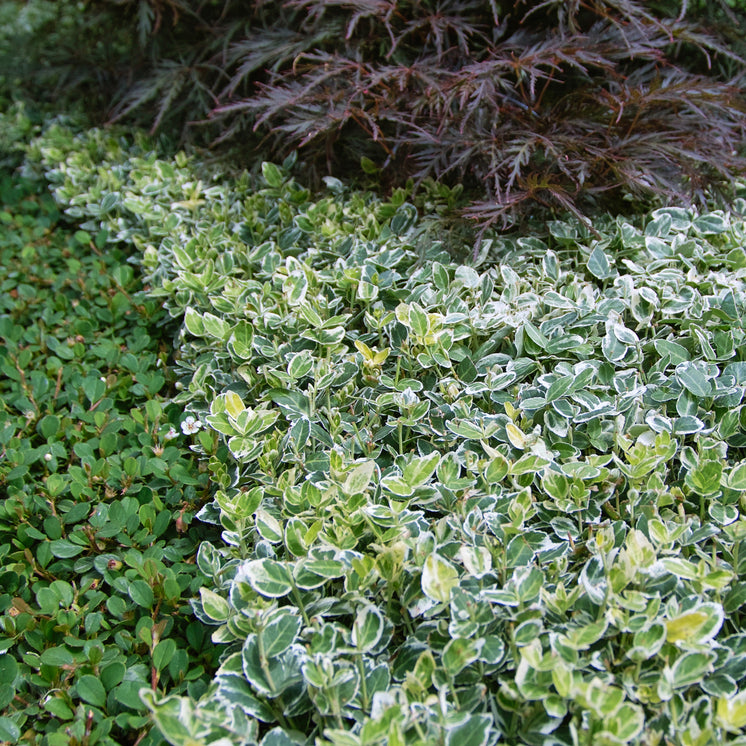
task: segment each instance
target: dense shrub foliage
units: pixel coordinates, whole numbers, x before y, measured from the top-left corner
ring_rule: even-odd
[[[16,77],[30,59],[26,84],[85,97],[89,109],[104,101],[115,118],[136,116],[152,125],[182,128],[191,123],[209,139],[233,142],[248,162],[257,140],[283,156],[297,147],[317,173],[354,174],[360,164],[386,184],[431,177],[463,183],[475,200],[466,212],[482,225],[510,222],[545,207],[574,212],[621,206],[621,197],[701,200],[708,191],[731,186],[733,175],[742,171],[743,119],[742,64],[729,49],[738,47],[737,11],[725,3],[643,3],[630,0],[595,0],[591,2],[431,0],[268,0],[263,2],[183,0],[100,0],[84,4],[35,0],[28,4],[4,3],[19,17],[5,42],[7,76]]]
[[[488,242],[490,263],[479,267],[457,265],[424,230],[400,191],[386,204],[328,179],[328,196],[315,199],[281,168],[265,163],[262,189],[243,178],[226,182],[201,178],[186,159],[160,160],[99,131],[77,139],[60,129],[50,131],[33,149],[55,186],[56,199],[86,230],[139,246],[152,291],[182,323],[177,368],[184,389],[173,400],[221,440],[196,442],[217,491],[199,517],[220,527],[222,540],[202,543],[196,562],[206,581],[193,608],[221,651],[220,667],[206,696],[140,694],[172,744],[475,744],[743,744],[746,724],[746,642],[741,615],[746,595],[743,501],[745,489],[744,223],[732,214],[662,208],[640,222],[609,218],[595,222],[596,237],[575,223],[552,222],[546,235]]]
[[[66,228],[50,195],[35,181],[20,181],[5,172],[0,178],[0,472],[0,708],[0,741],[62,746],[112,746],[119,743],[159,744],[138,693],[142,687],[201,695],[216,663],[208,633],[190,612],[189,601],[205,581],[194,562],[198,542],[210,534],[204,523],[194,528],[191,520],[206,498],[207,474],[187,447],[194,436],[182,433],[183,410],[166,399],[173,379],[167,367],[170,350],[162,344],[165,317],[156,300],[145,298],[125,254],[106,242],[106,234]],[[202,434],[202,442],[209,446],[213,438]]]

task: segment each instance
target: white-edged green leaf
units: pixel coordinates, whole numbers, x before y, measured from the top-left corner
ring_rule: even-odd
[[[292,578],[289,568],[284,564],[267,558],[249,561],[239,568],[235,580],[248,582],[255,591],[261,595],[270,598],[279,598],[287,595],[293,590]]]
[[[414,457],[404,468],[402,476],[405,482],[411,487],[416,488],[427,482],[435,471],[441,458],[440,453],[434,451],[433,453],[420,457]]]
[[[718,698],[716,715],[718,721],[728,732],[735,733],[746,727],[746,689],[731,697],[722,697]]]
[[[366,491],[372,480],[377,466],[373,460],[368,460],[356,466],[347,476],[341,488],[345,494],[350,496],[362,493]]]
[[[230,615],[230,606],[228,601],[217,593],[203,586],[200,590],[200,597],[203,609],[206,615],[211,619],[217,622],[223,622],[227,621]]]
[[[493,720],[491,715],[468,715],[461,722],[447,727],[446,736],[446,746],[486,746],[489,741],[491,728]]]
[[[465,668],[479,658],[480,644],[476,639],[456,637],[450,640],[446,645],[442,654],[442,662],[444,667],[450,676],[456,676]]]
[[[458,583],[458,572],[453,565],[437,553],[432,553],[426,558],[423,568],[421,582],[423,591],[428,598],[440,603],[448,603],[451,591]]]
[[[302,619],[295,611],[287,608],[280,608],[270,613],[264,621],[258,636],[262,644],[262,652],[268,658],[275,657],[286,651],[296,639],[302,627]]]
[[[224,340],[231,333],[231,328],[229,324],[221,318],[209,312],[205,312],[202,316],[202,321],[205,333],[214,338],[220,340]]]
[[[379,609],[373,606],[367,605],[359,610],[353,623],[351,637],[352,645],[361,653],[368,653],[374,650],[378,645],[383,635],[385,628],[385,617]]]
[[[746,462],[739,462],[727,475],[725,481],[727,488],[738,491],[746,491]]]
[[[689,642],[700,645],[705,643],[716,635],[722,625],[724,618],[722,606],[714,603],[703,603],[693,609],[684,612],[665,621],[668,641],[685,646]]]
[[[187,307],[184,313],[184,323],[187,330],[191,334],[198,337],[201,337],[205,335],[205,328],[202,319],[202,315],[193,308]]]
[[[616,271],[612,267],[609,258],[603,250],[597,245],[590,254],[587,264],[588,271],[595,277],[602,280],[608,279],[616,275]]]
[[[688,361],[679,364],[676,368],[676,377],[685,388],[698,398],[705,398],[711,396],[713,391],[712,382],[705,375],[700,364]]]
[[[282,186],[283,180],[282,172],[275,164],[268,162],[261,163],[262,175],[269,186],[275,188]]]
[[[262,538],[271,543],[278,544],[282,542],[284,533],[281,523],[273,515],[262,509],[258,509],[255,514],[255,524],[258,532]]]
[[[713,657],[711,653],[695,652],[690,652],[684,654],[676,660],[671,669],[672,682],[674,689],[683,688],[687,688],[700,682],[705,676],[713,671]]]

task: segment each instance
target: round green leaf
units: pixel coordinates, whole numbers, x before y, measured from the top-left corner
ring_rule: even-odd
[[[76,687],[78,695],[83,701],[97,707],[104,707],[106,700],[106,692],[104,686],[98,677],[91,675],[82,675],[76,683]]]
[[[2,716],[0,719],[0,740],[14,743],[20,738],[21,732],[19,728],[11,718]]]
[[[66,539],[60,539],[49,542],[52,555],[60,559],[66,559],[74,557],[78,555],[84,551],[84,547],[77,545]]]
[[[153,591],[149,584],[143,580],[135,580],[128,586],[128,593],[131,599],[139,606],[146,608],[152,608],[154,601],[154,596]]]
[[[153,666],[159,671],[163,670],[170,662],[172,660],[177,649],[176,643],[173,639],[167,638],[158,642],[153,651],[152,659],[153,661]]]

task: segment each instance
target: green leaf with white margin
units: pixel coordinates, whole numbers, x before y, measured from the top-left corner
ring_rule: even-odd
[[[729,227],[727,217],[722,213],[718,211],[697,217],[693,221],[693,226],[698,232],[704,235],[718,235],[724,233]]]
[[[353,625],[351,637],[352,645],[361,653],[369,653],[375,649],[379,644],[385,629],[385,618],[379,609],[373,606],[367,605],[358,611]]]
[[[227,621],[230,615],[230,606],[227,600],[209,588],[203,587],[200,590],[200,597],[203,609],[206,615],[211,619],[220,623]]]
[[[655,622],[648,627],[635,633],[633,640],[633,645],[626,653],[627,657],[636,662],[639,662],[654,657],[662,647],[666,640],[666,628],[661,622]]]
[[[296,649],[291,646],[279,655],[267,656],[261,648],[261,642],[256,634],[250,634],[243,645],[241,653],[244,673],[252,686],[257,692],[266,696],[275,697],[290,687],[302,680],[300,667],[301,663]]]
[[[455,567],[437,553],[432,553],[426,558],[423,568],[421,582],[423,591],[428,598],[440,603],[449,603],[451,590],[458,585],[458,572]]]
[[[460,722],[455,725],[446,726],[446,746],[486,746],[489,740],[493,719],[491,715],[468,715]]]
[[[277,188],[281,187],[283,182],[283,176],[281,171],[275,164],[268,162],[262,162],[261,167],[263,176],[265,180],[270,187]]]
[[[440,461],[441,456],[439,452],[435,451],[425,456],[413,458],[404,468],[402,476],[405,482],[411,487],[417,487],[427,482],[435,471]]]
[[[254,334],[252,325],[247,322],[242,320],[235,325],[226,345],[229,351],[235,360],[239,361],[246,361],[251,359],[253,355],[252,347]]]
[[[665,620],[667,641],[685,647],[690,643],[697,645],[701,645],[707,642],[717,635],[724,621],[724,613],[721,605],[714,603],[703,603],[693,609],[688,610],[670,619]]]
[[[426,337],[430,329],[428,317],[424,310],[417,303],[413,303],[409,306],[408,319],[410,327],[416,336],[422,339]]]
[[[310,418],[311,414],[311,407],[310,402],[307,396],[299,391],[292,391],[280,389],[271,389],[267,393],[275,404],[277,404],[290,419],[294,420],[300,417]]]
[[[268,598],[278,598],[286,596],[293,590],[292,577],[289,569],[285,564],[265,558],[247,562],[240,566],[235,577],[236,582],[248,582],[257,593]]]
[[[303,740],[299,740],[302,736],[291,737],[286,730],[278,726],[267,732],[262,739],[259,746],[302,746],[305,741]]]
[[[588,260],[587,265],[588,270],[592,275],[601,280],[605,280],[615,276],[616,272],[612,267],[609,258],[603,250],[597,245],[591,253]]]
[[[481,279],[479,274],[473,268],[466,265],[459,265],[455,272],[455,280],[462,283],[465,288],[472,289],[476,288],[480,285]]]
[[[725,479],[725,483],[728,488],[738,491],[746,491],[746,462],[739,462],[727,475]]]
[[[255,524],[258,532],[263,539],[273,544],[281,543],[284,537],[284,532],[281,524],[273,515],[262,509],[257,509],[255,516]]]
[[[311,325],[316,328],[320,328],[324,325],[324,321],[314,308],[308,303],[301,303],[297,310],[301,317]]]
[[[229,391],[220,395],[224,400],[224,410],[229,416],[235,420],[246,408],[246,407],[240,396],[236,393],[232,391]]]
[[[231,437],[228,441],[228,447],[235,459],[242,462],[250,462],[262,452],[263,448],[263,442],[244,437]]]
[[[575,380],[575,376],[571,375],[566,375],[558,378],[552,382],[547,391],[545,398],[547,402],[550,402],[560,398],[569,392],[573,387]]]
[[[483,429],[473,422],[465,419],[457,420],[453,419],[446,422],[446,428],[458,436],[470,440],[482,440],[485,436]]]
[[[339,344],[344,339],[346,332],[345,328],[341,326],[325,328],[311,330],[306,330],[301,333],[301,337],[315,342],[321,345],[328,346],[333,346]]]
[[[709,653],[697,652],[691,652],[683,655],[675,661],[671,669],[671,678],[674,689],[685,688],[692,686],[700,682],[705,676],[713,671],[713,655]]]
[[[246,714],[263,722],[270,723],[275,722],[276,716],[268,705],[257,698],[244,674],[242,656],[240,652],[229,655],[222,663],[216,674],[215,681],[217,685],[215,697],[220,704],[229,708],[238,707]]]
[[[381,487],[385,490],[399,497],[408,497],[413,494],[415,488],[411,486],[401,477],[395,474],[382,478],[381,483]]]
[[[525,335],[541,349],[544,350],[548,347],[549,341],[545,335],[533,324],[527,320],[522,326]]]
[[[701,368],[701,364],[694,362],[689,361],[678,364],[676,368],[676,376],[679,381],[686,389],[699,398],[711,397],[713,389],[712,382],[705,375]]]
[[[456,676],[465,668],[479,658],[480,646],[477,640],[469,638],[455,637],[448,642],[443,650],[442,661],[444,667],[450,676]]]
[[[661,357],[669,357],[672,363],[676,365],[690,360],[690,355],[686,348],[675,342],[668,340],[659,339],[654,341],[654,346],[656,350]]]
[[[231,326],[222,319],[209,312],[205,312],[202,316],[202,320],[206,334],[218,340],[224,340],[231,333]]]
[[[508,422],[505,427],[507,436],[510,443],[517,449],[522,450],[526,447],[527,441],[526,436],[513,422]]]
[[[295,641],[302,627],[302,620],[298,614],[287,608],[281,608],[275,610],[268,615],[259,634],[264,654],[267,658],[278,656],[287,650]]]
[[[468,574],[477,578],[481,578],[490,573],[492,569],[492,555],[486,547],[482,546],[474,546],[463,544],[460,548],[458,555]]]
[[[194,336],[201,337],[205,335],[205,329],[201,314],[191,307],[187,307],[185,310],[184,321],[185,326],[188,332]]]
[[[290,306],[297,306],[305,301],[306,294],[308,287],[308,280],[304,271],[300,269],[292,272],[285,280],[283,284],[283,292]]]
[[[484,471],[484,477],[489,484],[496,484],[502,481],[509,471],[510,465],[507,459],[499,452],[495,452],[491,459],[488,463]]]
[[[345,495],[351,496],[363,493],[367,490],[372,480],[376,467],[375,461],[369,460],[357,465],[347,476],[342,486],[342,490]]]
[[[314,557],[314,551],[312,550],[308,558],[302,564],[303,568],[316,575],[326,579],[332,579],[340,577],[345,574],[345,566],[343,562],[337,559],[332,558]]]
[[[295,380],[302,378],[309,374],[313,368],[314,364],[314,360],[309,351],[304,351],[294,355],[287,366],[287,373]]]
[[[602,353],[607,360],[612,363],[617,363],[623,360],[627,356],[628,346],[624,343],[619,341],[617,337],[609,331],[602,339]]]
[[[700,495],[704,496],[713,494],[719,491],[723,467],[721,461],[707,460],[697,464],[695,468],[686,474],[685,479],[685,483],[695,492]]]
[[[731,733],[735,733],[746,727],[746,690],[738,692],[734,697],[721,697],[718,699],[716,716],[718,721],[724,729]]]
[[[204,742],[200,739],[204,733],[204,726],[194,711],[194,705],[190,698],[173,695],[165,697],[159,699],[157,693],[144,687],[139,693],[140,698],[151,713],[152,720],[167,740],[175,746],[196,746]]]
[[[691,225],[691,214],[689,210],[681,207],[664,207],[653,211],[650,216],[652,219],[657,220],[666,215],[670,221],[670,229],[677,231],[687,231]]]
[[[604,730],[598,734],[601,739],[607,733],[611,735],[613,739],[610,743],[630,743],[636,739],[642,733],[645,723],[645,716],[641,706],[630,703],[625,701],[611,716],[605,719]]]

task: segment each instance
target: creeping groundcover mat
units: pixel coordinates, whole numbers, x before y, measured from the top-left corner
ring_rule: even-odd
[[[52,128],[30,151],[55,187],[56,200],[83,228],[135,246],[149,288],[182,325],[172,351],[181,387],[173,401],[182,407],[193,448],[209,469],[214,491],[198,517],[219,527],[221,541],[202,544],[195,561],[207,580],[192,608],[221,654],[210,690],[198,700],[145,688],[139,693],[166,739],[175,744],[368,746],[406,744],[462,746],[746,743],[746,647],[741,606],[746,602],[746,517],[744,289],[746,228],[736,214],[661,208],[638,220],[603,218],[590,231],[575,223],[550,222],[544,235],[485,239],[481,265],[455,263],[439,242],[437,222],[421,218],[402,190],[385,202],[328,179],[326,193],[314,196],[281,167],[264,163],[262,183],[202,175],[188,158],[158,159],[147,147],[98,130],[79,137]]]

